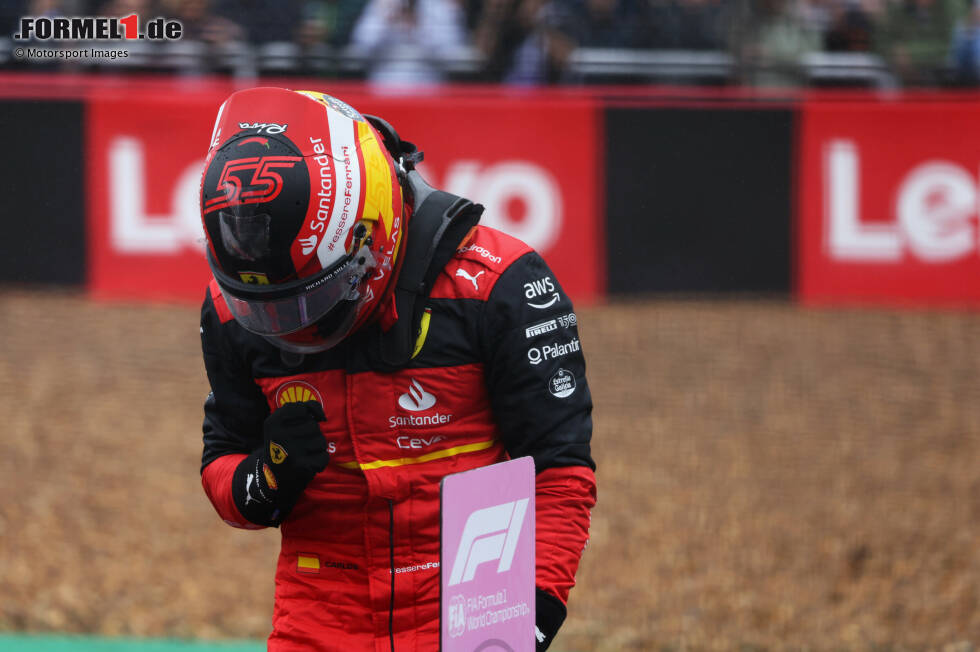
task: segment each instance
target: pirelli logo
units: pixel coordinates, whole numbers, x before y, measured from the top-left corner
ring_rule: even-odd
[[[527,327],[525,331],[527,339],[540,335],[555,331],[558,329],[558,324],[556,319],[551,319],[546,321]]]

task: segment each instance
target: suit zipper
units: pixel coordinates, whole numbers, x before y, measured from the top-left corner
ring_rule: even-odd
[[[389,636],[391,652],[395,652],[394,631],[393,625],[395,602],[395,564],[394,541],[394,504],[392,499],[387,499],[389,510],[389,544],[391,581],[390,590],[389,621]]]

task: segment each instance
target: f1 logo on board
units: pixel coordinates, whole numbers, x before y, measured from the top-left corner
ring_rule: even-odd
[[[525,498],[477,510],[470,514],[466,522],[450,575],[449,585],[453,586],[470,581],[474,578],[477,569],[481,564],[498,561],[496,573],[503,573],[510,570],[525,518],[529,500]]]
[[[269,156],[238,159],[226,162],[218,181],[215,190],[224,191],[224,195],[205,201],[204,212],[208,213],[234,205],[269,202],[276,198],[283,188],[283,179],[274,169],[292,168],[298,162],[303,161],[302,157],[290,156]],[[249,170],[253,172],[247,186],[243,188],[242,181],[248,174]]]

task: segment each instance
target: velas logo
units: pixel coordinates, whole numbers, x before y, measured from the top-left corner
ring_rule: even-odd
[[[399,407],[411,411],[423,411],[433,407],[436,403],[436,397],[425,391],[421,384],[413,378],[408,391],[400,396],[398,400]]]
[[[321,396],[317,389],[309,383],[302,381],[289,381],[281,386],[277,391],[275,397],[275,403],[277,407],[281,407],[289,403],[295,403],[311,401],[316,401],[322,405],[323,401]]]

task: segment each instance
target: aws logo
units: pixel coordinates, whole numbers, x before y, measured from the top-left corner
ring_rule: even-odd
[[[281,386],[277,391],[275,397],[275,403],[277,407],[281,407],[288,403],[315,401],[323,405],[323,400],[317,389],[308,383],[301,381],[289,381]]]

